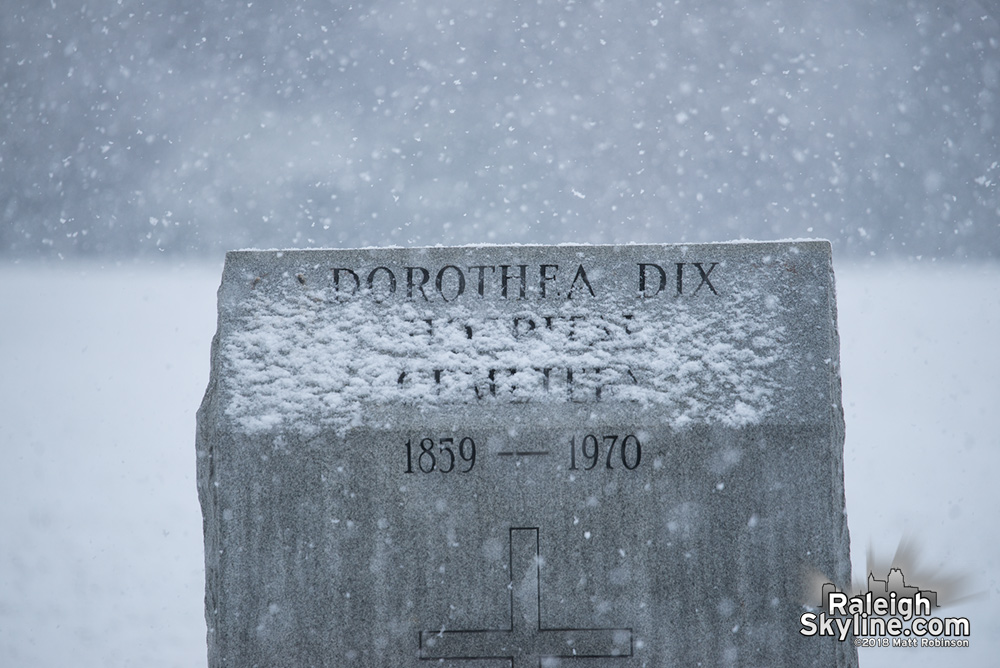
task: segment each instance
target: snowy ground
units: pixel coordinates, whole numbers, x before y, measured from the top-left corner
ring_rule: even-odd
[[[201,524],[194,479],[194,414],[206,384],[220,266],[156,267],[0,265],[0,666],[46,668],[205,666]],[[838,265],[838,293],[847,426],[846,479],[855,577],[862,577],[869,541],[878,555],[888,559],[906,531],[921,541],[924,570],[967,576],[967,590],[987,595],[940,612],[971,618],[971,649],[861,649],[862,666],[994,666],[1000,653],[1000,531],[996,517],[1000,502],[1000,431],[995,422],[1000,400],[1000,267],[941,266],[919,263],[874,269]]]

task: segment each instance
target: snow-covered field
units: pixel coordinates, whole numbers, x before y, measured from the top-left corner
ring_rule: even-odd
[[[0,666],[45,668],[205,666],[201,524],[194,479],[194,414],[208,379],[210,342],[215,326],[215,297],[222,266],[0,265]],[[996,479],[1000,466],[1000,267],[920,263],[871,267],[838,266],[838,294],[847,427],[846,484],[855,577],[862,578],[868,542],[887,560],[906,531],[921,541],[922,571],[966,577],[966,590],[986,595],[939,611],[942,616],[969,616],[973,628],[970,649],[860,649],[862,666],[995,666],[1000,659],[1000,485]]]

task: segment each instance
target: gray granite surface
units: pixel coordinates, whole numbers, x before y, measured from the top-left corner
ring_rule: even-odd
[[[843,421],[831,252],[827,241],[691,245],[542,246],[231,252],[223,274],[210,384],[198,416],[197,453],[206,550],[206,609],[210,666],[513,666],[856,666],[851,644],[799,635],[810,572],[844,586],[851,578],[843,489]]]

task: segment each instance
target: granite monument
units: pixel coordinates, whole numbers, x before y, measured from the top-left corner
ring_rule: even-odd
[[[843,484],[843,421],[831,247],[826,241],[600,246],[491,246],[403,249],[239,251],[228,254],[222,281],[210,383],[197,420],[198,486],[204,517],[210,667],[427,666],[536,668],[540,666],[855,666],[858,658],[850,643],[798,634],[809,571],[846,585],[851,580]]]

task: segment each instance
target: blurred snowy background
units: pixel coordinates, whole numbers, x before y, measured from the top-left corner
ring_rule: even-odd
[[[997,257],[1000,246],[1000,8],[994,0],[849,0],[833,3],[660,0],[641,3],[588,1],[385,0],[210,3],[103,0],[81,3],[0,1],[0,252],[6,255],[215,254],[233,247],[353,246],[391,243],[704,241],[733,238],[825,237],[839,253]]]
[[[868,543],[886,560],[907,531],[921,540],[924,572],[967,576],[967,590],[988,595],[944,610],[972,619],[971,649],[861,649],[862,666],[995,666],[1000,652],[998,557],[1000,354],[1000,10],[994,0],[663,2],[312,1],[216,3],[97,0],[81,3],[0,1],[0,558],[0,666],[204,666],[201,521],[194,484],[194,413],[205,387],[223,250],[241,247],[303,247],[456,243],[660,242],[827,237],[833,242],[838,279],[847,434],[846,485],[855,577],[863,577]]]

